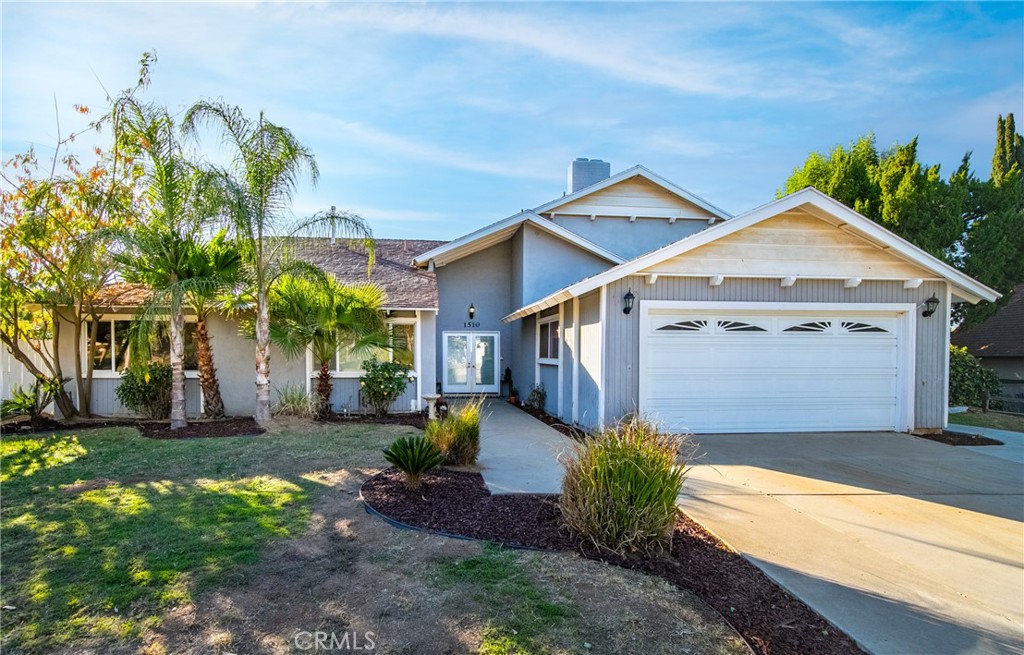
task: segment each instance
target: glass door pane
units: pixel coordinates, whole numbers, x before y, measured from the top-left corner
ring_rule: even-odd
[[[476,386],[490,387],[497,383],[496,374],[497,370],[496,361],[496,337],[492,335],[477,335],[474,340],[474,346],[475,380]]]
[[[468,373],[470,336],[466,334],[448,334],[445,340],[445,357],[446,361],[445,372],[445,389],[451,391],[455,391],[468,389],[469,381]]]

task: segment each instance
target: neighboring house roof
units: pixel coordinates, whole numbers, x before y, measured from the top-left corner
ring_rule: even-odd
[[[840,221],[839,227],[873,243],[951,283],[957,296],[972,303],[982,300],[995,301],[1000,294],[952,267],[814,188],[808,187],[685,238],[585,279],[515,311],[503,319],[507,322],[530,315],[569,299],[588,293],[620,278],[635,274],[654,264],[678,256],[790,210],[801,208],[820,218]],[[709,271],[708,275],[714,275],[717,271]]]
[[[413,260],[422,253],[442,246],[446,242],[431,240],[376,239],[373,269],[367,278],[367,254],[348,246],[345,241],[340,240],[335,244],[327,246],[320,244],[314,249],[300,250],[300,255],[305,259],[332,273],[342,282],[355,282],[369,280],[380,284],[386,291],[388,299],[385,309],[438,309],[437,281],[433,272],[420,269],[412,264]]]
[[[96,305],[107,308],[122,307],[137,307],[147,302],[152,295],[150,290],[145,285],[125,282],[115,282],[102,287],[93,300]]]
[[[988,319],[974,327],[957,329],[951,336],[951,340],[954,345],[966,347],[971,354],[980,357],[1024,357],[1024,284],[1016,287],[1008,303]]]
[[[702,208],[720,219],[729,219],[732,215],[698,196],[658,175],[641,165],[636,165],[599,182],[541,205],[533,209],[536,214],[540,214],[553,212],[559,207],[634,177],[640,177],[689,202]]]
[[[487,226],[455,240],[421,253],[415,257],[414,264],[423,267],[429,267],[432,261],[434,266],[441,266],[485,249],[495,244],[512,238],[521,225],[528,223],[544,231],[614,264],[619,264],[625,261],[621,257],[548,219],[542,217],[533,211],[527,210]]]

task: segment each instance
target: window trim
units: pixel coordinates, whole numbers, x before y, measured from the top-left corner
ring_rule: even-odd
[[[88,345],[89,335],[88,323],[94,321],[92,317],[87,317],[83,323],[83,328],[81,336],[80,353],[83,364],[86,368],[89,364],[89,349]],[[92,372],[93,379],[121,379],[122,371],[116,370],[117,363],[116,358],[112,357],[111,369],[104,369],[94,368]],[[131,314],[115,313],[117,314],[103,314],[96,321],[101,322],[132,321],[137,317]],[[198,369],[185,369],[185,379],[199,379]],[[185,324],[198,324],[198,317],[185,315]],[[116,337],[116,326],[111,325],[112,337]],[[165,317],[160,316],[161,320]]]
[[[361,369],[353,370],[339,370],[332,367],[330,374],[332,379],[357,379],[365,375],[365,371]],[[415,327],[420,323],[418,317],[395,317],[385,319],[390,331],[394,325],[414,325],[414,341],[416,331]],[[414,342],[413,360],[414,364],[409,371],[409,376],[413,379],[419,379],[419,372],[415,367],[416,355],[419,345]],[[389,357],[389,361],[393,361],[394,352],[392,348],[388,348]],[[340,349],[335,355],[334,365],[337,366],[340,353]],[[314,370],[311,379],[316,377],[316,373]]]
[[[552,365],[556,366],[559,365],[559,358],[557,354],[562,339],[559,315],[557,313],[537,319],[536,334],[536,348],[535,355],[538,364]],[[541,355],[542,352],[541,347],[542,343],[541,336],[541,326],[547,324],[556,323],[555,334],[558,341],[555,347],[555,354],[551,357],[551,329],[549,326],[549,336],[546,344],[547,348],[547,357]]]

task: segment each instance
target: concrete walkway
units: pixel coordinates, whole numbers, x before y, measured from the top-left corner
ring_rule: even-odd
[[[1024,653],[1024,467],[1010,461],[909,436],[887,433],[843,434],[707,435],[699,438],[705,456],[693,468],[679,501],[689,514],[875,654]]]
[[[1003,446],[972,446],[963,448],[982,454],[1009,460],[1024,465],[1024,433],[1020,432],[955,424],[950,422],[946,430],[953,432],[972,435],[980,434],[1003,442]]]
[[[525,493],[558,494],[560,490],[563,473],[560,457],[571,450],[572,441],[541,421],[504,401],[496,399],[485,402],[481,430],[481,451],[478,460],[485,483],[492,494]]]

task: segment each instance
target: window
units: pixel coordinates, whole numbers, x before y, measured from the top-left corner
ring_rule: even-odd
[[[388,329],[395,347],[390,349],[373,349],[354,354],[351,349],[342,345],[336,356],[335,373],[362,374],[362,362],[375,357],[382,361],[392,361],[404,364],[410,368],[414,368],[415,356],[415,322],[388,322]]]
[[[556,319],[544,321],[539,324],[539,334],[538,359],[557,359],[559,346],[559,321]]]
[[[96,345],[93,355],[93,371],[121,372],[130,362],[131,354],[130,343],[132,320],[99,320],[97,327]],[[151,360],[170,364],[170,346],[169,325],[164,322],[153,325],[149,347]],[[195,337],[195,323],[186,323],[184,337],[184,369],[189,370],[198,370],[197,348]],[[87,346],[91,345],[92,321],[87,321],[85,325],[85,335]]]

